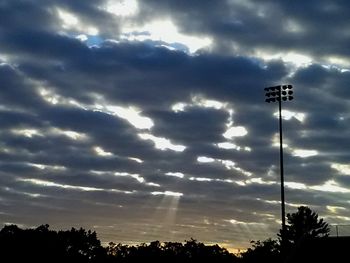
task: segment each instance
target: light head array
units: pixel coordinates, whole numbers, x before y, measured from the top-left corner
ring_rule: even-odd
[[[264,89],[266,92],[265,96],[268,97],[265,101],[269,103],[271,102],[282,101],[293,100],[293,92],[292,90],[293,86],[291,85],[278,85],[280,86],[276,86],[264,88]]]

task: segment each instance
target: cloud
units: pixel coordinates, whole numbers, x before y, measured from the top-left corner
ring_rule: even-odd
[[[296,3],[267,1],[226,1],[220,5],[205,1],[189,3],[185,1],[164,1],[160,4],[156,1],[141,1],[140,8],[140,21],[144,23],[155,16],[171,17],[184,33],[212,37],[215,49],[221,52],[242,52],[246,54],[261,56],[265,58],[278,57],[294,62],[303,56],[307,56],[320,61],[334,61],[348,55],[346,44],[348,37],[342,29],[348,22],[344,15],[350,6],[343,1],[332,3],[325,1],[312,1],[302,5]],[[324,34],[332,36],[324,40]],[[335,38],[337,44],[333,45]]]
[[[264,86],[294,84],[295,100],[284,104],[283,109],[293,117],[283,119],[286,196],[288,213],[303,203],[315,208],[323,215],[335,220],[334,213],[327,206],[348,207],[346,195],[349,183],[345,169],[348,162],[348,91],[349,73],[342,64],[327,64],[334,55],[347,59],[345,47],[346,34],[339,29],[332,32],[337,44],[330,38],[325,39],[322,27],[331,32],[330,18],[340,28],[348,23],[337,3],[303,3],[303,12],[299,12],[299,5],[285,2],[228,1],[218,4],[211,1],[148,1],[137,1],[137,11],[126,14],[111,11],[106,1],[6,1],[0,5],[0,32],[0,103],[0,170],[1,222],[15,222],[30,226],[49,222],[58,227],[80,224],[83,215],[87,227],[97,226],[105,241],[140,242],[168,238],[169,228],[175,232],[172,238],[181,241],[192,236],[207,242],[217,242],[224,239],[239,246],[249,246],[249,238],[258,239],[249,232],[256,231],[261,239],[274,235],[279,227],[279,148],[275,145],[278,138],[277,104],[264,104]],[[194,51],[187,44],[165,39],[157,40],[145,37],[151,32],[128,32],[127,27],[141,28],[155,18],[173,23],[181,41],[183,36],[212,39],[211,46]],[[306,64],[287,61],[296,54],[309,55],[312,62]],[[128,39],[125,34],[142,35],[145,39]],[[336,210],[337,216],[349,217],[347,210]],[[260,222],[262,217],[267,224],[259,227],[253,222]],[[270,56],[271,50],[284,56]],[[234,232],[240,237],[230,241]]]

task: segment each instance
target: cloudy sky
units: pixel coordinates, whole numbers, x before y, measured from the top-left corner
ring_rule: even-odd
[[[295,100],[283,103],[286,195],[286,211],[294,213],[299,205],[308,205],[332,224],[350,224],[350,103],[349,2],[345,1],[311,0],[307,1],[209,0],[78,0],[0,0],[0,224],[14,223],[27,227],[48,223],[57,230],[78,226],[96,230],[103,242],[141,243],[154,240],[169,241],[183,241],[192,237],[207,243],[218,243],[227,247],[246,248],[251,239],[275,238],[280,225],[280,194],[277,104],[265,104],[263,87],[290,83],[294,86]]]

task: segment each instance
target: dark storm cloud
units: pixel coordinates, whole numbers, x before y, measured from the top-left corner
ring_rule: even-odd
[[[35,115],[25,113],[21,112],[16,112],[8,110],[9,111],[1,111],[0,114],[0,120],[2,128],[4,129],[17,127],[40,126],[42,125],[41,121],[36,118]]]
[[[316,159],[319,161],[328,159],[334,161],[348,159],[347,149],[349,132],[348,131],[349,126],[347,121],[349,108],[347,100],[348,93],[346,88],[347,84],[350,79],[348,72],[335,68],[326,68],[319,65],[313,65],[298,70],[292,80],[298,88],[296,91],[301,100],[294,103],[295,109],[306,114],[305,123],[299,123],[299,132],[295,133],[289,133],[289,138],[293,146],[302,148],[315,149],[320,151],[320,156]],[[314,103],[307,103],[312,100]]]
[[[314,54],[323,57],[329,55],[343,55],[347,54],[346,44],[349,39],[344,29],[349,21],[345,15],[350,5],[345,1],[310,1],[304,4],[282,1],[277,3],[269,1],[260,2],[256,1],[225,1],[218,4],[211,1],[200,1],[200,5],[195,1],[159,1],[148,0],[139,2],[139,11],[137,17],[141,23],[145,23],[157,17],[171,17],[180,27],[181,31],[196,35],[204,35],[213,36],[215,45],[228,47],[233,43],[238,46],[240,50],[246,50],[250,52],[257,48],[269,50],[276,49],[283,51],[295,50],[304,53]],[[12,1],[8,3],[4,2],[1,8],[4,22],[22,30],[29,27],[24,21],[31,21],[38,28],[47,29],[56,28],[59,21],[53,7],[58,7],[71,12],[83,20],[99,28],[101,34],[113,38],[112,27],[115,36],[123,21],[99,7],[107,1],[38,1],[34,2]],[[325,40],[324,34],[330,36]]]
[[[32,30],[34,25],[37,30],[49,30],[55,28],[57,21],[52,15],[47,8],[43,5],[39,4],[39,1],[22,1],[14,0],[16,1],[2,1],[0,4],[1,24],[1,29],[7,31],[14,31],[18,30],[22,31],[27,30]]]
[[[33,86],[30,81],[27,80],[26,77],[9,65],[4,64],[0,66],[0,77],[2,85],[1,91],[1,95],[0,100],[2,107],[16,109],[14,110],[29,108],[33,109],[35,106],[39,106],[42,102],[37,96]]]
[[[214,44],[223,52],[230,50],[250,52],[260,49],[272,52],[287,51],[295,51],[321,57],[332,55],[349,55],[347,45],[349,37],[345,30],[349,22],[348,16],[345,15],[350,7],[348,1],[309,1],[303,4],[293,1],[262,1],[223,1],[219,4],[212,1],[190,1],[178,1],[172,0],[159,2],[152,0],[140,1],[140,20],[145,22],[155,16],[171,17],[183,32],[199,35],[212,36],[214,40]],[[329,37],[324,38],[325,34]]]
[[[184,143],[188,148],[183,155],[160,152],[151,148],[152,144],[142,141],[137,137],[133,128],[125,122],[102,112],[95,112],[79,109],[51,106],[42,109],[40,116],[47,126],[51,126],[65,130],[71,130],[89,135],[93,140],[87,145],[82,145],[72,148],[67,151],[66,147],[49,147],[57,144],[57,138],[51,143],[46,139],[42,145],[40,138],[16,138],[9,140],[8,146],[13,147],[20,145],[31,152],[36,152],[46,148],[45,154],[41,154],[29,160],[44,164],[61,165],[71,168],[95,169],[100,170],[120,169],[132,172],[141,171],[130,161],[91,157],[91,148],[95,142],[106,150],[118,154],[138,157],[146,161],[141,167],[146,171],[154,169],[154,164],[165,171],[177,171],[180,166],[183,173],[198,177],[221,178],[231,178],[235,172],[229,171],[219,165],[205,164],[199,165],[196,161],[196,155],[202,154],[214,158],[235,160],[240,165],[249,167],[248,171],[261,171],[260,175],[266,172],[276,151],[268,151],[262,148],[266,145],[266,138],[270,137],[273,130],[269,125],[259,121],[256,116],[263,116],[260,110],[252,108],[241,116],[242,99],[256,101],[258,96],[252,96],[258,88],[248,75],[264,79],[271,79],[269,68],[263,69],[256,62],[241,58],[233,58],[229,59],[206,54],[195,57],[190,57],[180,52],[173,52],[160,48],[133,44],[128,48],[128,43],[123,43],[121,47],[123,52],[118,52],[120,47],[116,44],[94,50],[86,49],[76,41],[72,41],[72,50],[76,46],[87,52],[87,56],[94,52],[96,57],[101,54],[112,61],[111,54],[117,54],[113,60],[126,69],[123,73],[128,73],[132,69],[143,76],[138,79],[132,74],[131,81],[133,85],[129,83],[127,87],[127,93],[132,91],[140,95],[139,106],[152,105],[159,100],[171,100],[165,104],[169,106],[179,100],[178,93],[188,94],[188,99],[195,90],[211,98],[236,101],[232,105],[237,107],[237,119],[239,124],[247,127],[251,134],[260,134],[251,141],[243,139],[236,140],[253,148],[253,154],[225,154],[225,150],[218,151],[212,144],[220,142],[228,116],[227,112],[208,109],[194,109],[182,113],[145,111],[146,115],[151,117],[155,122],[155,128],[151,130],[155,135],[167,137],[179,143]],[[72,83],[76,88],[69,96],[78,100],[74,93],[85,88],[73,83],[79,83],[72,72],[81,74],[80,78],[93,71],[81,69],[82,61],[75,64],[67,63],[73,71],[65,71],[62,78]],[[136,83],[140,79],[152,79],[148,81],[141,80],[147,85],[152,86],[154,92],[162,95],[149,97],[140,89],[141,85]],[[124,93],[123,88],[107,89],[103,86],[96,90],[90,90],[110,95]],[[55,78],[50,79],[51,71],[39,76],[27,69],[28,61],[27,65],[19,68],[33,77],[39,77],[48,82]],[[203,79],[195,76],[206,76],[211,72],[217,83],[214,89]],[[75,61],[75,57],[62,56],[53,52],[52,54],[63,61]],[[121,80],[118,75],[110,77],[110,82],[123,84],[124,75]],[[58,92],[66,95],[65,87],[52,82]],[[228,90],[231,83],[228,67],[231,69],[232,81],[242,84]],[[162,85],[168,78],[170,85],[169,92],[165,92]],[[95,181],[86,176],[87,185],[92,185]],[[107,60],[97,59],[93,68],[98,68],[98,62]],[[135,103],[132,99],[123,96],[124,100]],[[189,90],[181,89],[182,85],[190,86]],[[265,156],[267,162],[261,163],[261,156]],[[110,73],[101,71],[102,78]],[[165,72],[158,77],[155,73],[158,71]],[[260,162],[250,162],[253,156]],[[182,76],[186,79],[176,77],[172,76]],[[179,73],[175,71],[180,66]],[[54,67],[52,75],[56,74]],[[210,148],[207,144],[212,141]],[[184,62],[179,58],[186,58]],[[196,133],[190,131],[204,131]],[[215,81],[210,80],[213,86]],[[316,178],[319,183],[321,178]],[[179,79],[178,83],[173,79]],[[61,142],[57,145],[65,145]],[[152,163],[152,159],[158,160]],[[154,178],[156,183],[160,181]],[[161,59],[165,55],[166,59]]]
[[[106,11],[106,10],[100,7],[106,3],[106,0],[71,1],[67,0],[61,1],[52,0],[29,1],[15,0],[13,1],[2,1],[0,4],[1,24],[1,28],[7,31],[16,31],[24,33],[29,30],[32,31],[43,31],[47,32],[53,30],[62,31],[62,20],[59,16],[59,10],[67,11],[78,18],[80,23],[84,25],[91,25],[100,30],[102,35],[107,34],[109,35],[118,33],[119,29],[119,19]]]
[[[148,104],[167,105],[183,99],[190,99],[190,95],[198,93],[226,101],[232,99],[246,99],[256,101],[254,94],[259,87],[257,83],[268,85],[273,83],[286,74],[286,70],[282,63],[272,62],[264,68],[250,59],[242,57],[233,57],[229,58],[207,54],[192,57],[178,51],[171,51],[165,48],[158,48],[146,44],[132,43],[111,44],[107,42],[99,48],[89,49],[77,40],[73,40],[66,37],[52,35],[57,43],[53,46],[45,45],[45,51],[51,58],[40,64],[26,61],[20,66],[21,70],[34,77],[47,82],[54,87],[58,86],[58,93],[67,96],[88,96],[89,92],[107,94],[109,99],[120,102],[127,101],[134,104],[139,104],[144,107]],[[97,79],[85,79],[86,74],[93,74]],[[67,48],[72,55],[64,53]],[[77,81],[73,85],[73,79]],[[97,81],[103,78],[103,82]],[[18,58],[19,64],[22,59]],[[158,97],[153,94],[160,94]],[[25,53],[27,48],[23,48]],[[145,88],[148,92],[144,93]],[[248,77],[254,75],[254,78]],[[142,81],[143,85],[139,85]]]
[[[166,135],[171,134],[172,138],[186,145],[191,144],[195,144],[208,142],[208,140],[211,142],[222,141],[222,134],[226,131],[225,122],[228,120],[229,116],[228,112],[208,109],[195,108],[188,111],[176,113],[172,111],[164,112],[154,112],[156,113],[149,112],[149,114],[156,123],[157,124],[153,132],[158,135]],[[208,138],[204,142],[199,140],[204,138]],[[171,128],[176,126],[176,129]]]
[[[1,39],[2,43],[1,47],[3,51],[14,54],[17,56],[24,56],[24,59],[28,53],[31,57],[36,56],[39,60],[44,59],[51,60],[58,59],[62,60],[66,59],[70,59],[74,60],[74,56],[84,58],[88,52],[88,48],[79,41],[68,37],[50,33],[33,31],[29,30],[30,31],[18,32],[10,32],[7,34],[2,34]]]
[[[304,86],[305,89],[307,87],[312,90],[309,92],[314,92],[314,96],[318,96],[317,90],[325,91],[330,93],[330,97],[334,96],[340,99],[348,99],[348,95],[349,95],[343,87],[349,83],[350,75],[349,71],[334,66],[332,67],[328,67],[315,64],[307,67],[303,69],[299,69],[296,73],[294,77],[295,82]],[[337,107],[344,107],[344,111],[347,108],[342,104]],[[329,100],[332,98],[328,98]]]

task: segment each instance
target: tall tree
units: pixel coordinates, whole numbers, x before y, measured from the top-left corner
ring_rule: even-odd
[[[318,214],[310,209],[309,207],[303,206],[299,206],[297,212],[291,214],[287,213],[287,219],[288,225],[286,226],[286,230],[284,235],[285,241],[291,244],[295,244],[299,241],[303,239],[310,238],[325,237],[329,235],[330,229],[328,224],[322,218],[320,219],[318,218]],[[282,230],[280,230],[279,236],[281,239]]]

